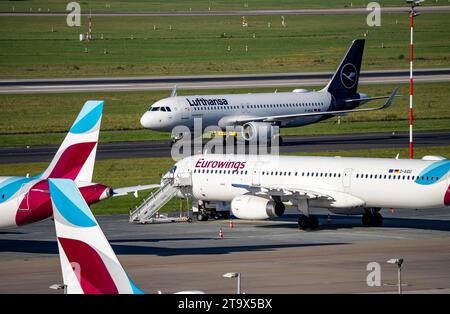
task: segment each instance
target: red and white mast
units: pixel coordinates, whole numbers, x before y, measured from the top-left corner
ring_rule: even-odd
[[[415,10],[415,6],[420,6],[420,4],[424,0],[409,0],[405,1],[411,6],[410,15],[410,86],[409,91],[410,89],[409,110],[409,158],[413,160],[413,60],[414,36],[413,37],[414,31],[414,17],[420,14]]]

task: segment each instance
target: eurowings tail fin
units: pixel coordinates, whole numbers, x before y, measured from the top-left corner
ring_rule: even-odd
[[[139,294],[143,292],[134,285],[127,275],[92,213],[74,182],[68,179],[48,179],[53,209],[60,260],[66,292],[70,294]]]
[[[90,100],[85,103],[81,111],[69,131],[50,164],[43,174],[42,178],[64,178],[76,181],[91,182],[93,173],[97,148],[102,115],[104,103],[104,101],[100,101]]]

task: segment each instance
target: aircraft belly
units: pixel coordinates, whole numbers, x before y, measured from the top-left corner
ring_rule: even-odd
[[[445,184],[442,182],[427,186],[420,185],[414,182],[412,182],[403,187],[393,186],[397,183],[388,184],[366,185],[356,188],[352,188],[353,192],[352,194],[365,200],[367,207],[396,208],[434,208],[443,206],[442,193]]]
[[[192,190],[195,198],[203,200],[220,201],[230,202],[235,196],[245,194],[246,191],[242,189],[232,187],[231,184],[226,182],[220,178],[203,179],[193,179],[193,186]]]

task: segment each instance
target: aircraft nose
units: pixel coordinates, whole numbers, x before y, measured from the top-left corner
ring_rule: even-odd
[[[140,123],[144,128],[151,128],[152,124],[151,126],[151,117],[150,117],[148,112],[145,113],[141,116]]]

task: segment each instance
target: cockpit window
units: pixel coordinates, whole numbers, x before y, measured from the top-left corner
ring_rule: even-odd
[[[156,111],[171,112],[171,108],[169,107],[162,107],[152,106],[154,107],[150,107],[149,110],[150,111]]]

